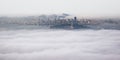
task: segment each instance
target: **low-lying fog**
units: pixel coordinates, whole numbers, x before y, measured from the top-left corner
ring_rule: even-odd
[[[42,30],[14,30],[0,31],[0,60],[120,60],[120,30],[44,30],[40,29]]]

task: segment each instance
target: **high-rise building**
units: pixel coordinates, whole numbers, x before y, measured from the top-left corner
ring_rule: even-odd
[[[77,19],[77,17],[74,17],[75,22]]]

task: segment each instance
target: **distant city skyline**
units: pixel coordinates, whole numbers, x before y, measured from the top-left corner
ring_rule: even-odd
[[[120,17],[120,0],[0,0],[0,16],[22,16],[33,15],[48,14],[58,14],[67,13],[73,15],[87,17]]]

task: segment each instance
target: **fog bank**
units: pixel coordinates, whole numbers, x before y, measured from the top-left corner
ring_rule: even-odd
[[[118,30],[9,30],[11,31],[7,30],[9,31],[0,31],[0,60],[120,60],[120,48],[119,50],[120,42],[120,31]]]

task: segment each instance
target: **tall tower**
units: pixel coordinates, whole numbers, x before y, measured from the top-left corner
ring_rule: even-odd
[[[75,24],[77,24],[77,17],[74,17],[73,22]]]
[[[77,19],[77,17],[74,17],[75,22]]]

